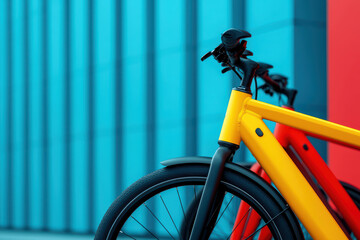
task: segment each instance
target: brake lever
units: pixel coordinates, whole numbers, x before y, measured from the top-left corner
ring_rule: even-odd
[[[211,56],[213,51],[210,51],[201,57],[201,61],[203,61],[210,57]]]
[[[220,43],[222,44],[219,45],[213,50],[207,53],[201,57],[201,61],[203,61],[207,59],[208,57],[213,56],[215,60],[216,60],[220,63],[225,63],[227,66],[227,64],[229,61],[229,60],[224,47],[224,44]]]

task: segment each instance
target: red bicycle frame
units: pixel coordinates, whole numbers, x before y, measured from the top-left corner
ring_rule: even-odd
[[[315,190],[319,191],[317,187],[310,177],[310,173],[326,193],[337,210],[358,238],[359,238],[357,232],[360,232],[358,225],[359,219],[355,218],[352,212],[357,211],[357,207],[335,176],[328,167],[325,162],[313,146],[307,137],[308,134],[294,128],[281,124],[277,123],[275,128],[274,135],[287,152],[294,162],[303,173]],[[233,230],[231,240],[240,239],[252,239],[253,236],[249,237],[249,234],[254,232],[259,225],[260,219],[256,212],[252,212],[250,207],[245,203],[241,203],[239,207]],[[266,182],[271,183],[270,179],[262,169],[258,163],[257,163],[252,166],[251,170],[257,174],[263,177]],[[265,227],[260,231],[259,239],[263,240],[272,238],[270,231]],[[282,107],[292,110],[295,109],[285,106]]]

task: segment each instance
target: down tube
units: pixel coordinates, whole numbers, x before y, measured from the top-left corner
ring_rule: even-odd
[[[264,169],[300,220],[314,239],[348,239],[346,235],[338,225],[305,178],[297,168],[285,151],[259,116],[248,111],[241,117],[240,133],[243,140],[246,145]],[[261,130],[262,134],[258,134]]]

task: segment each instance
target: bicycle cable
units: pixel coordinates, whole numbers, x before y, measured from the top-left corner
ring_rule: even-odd
[[[241,81],[242,79],[242,78],[238,72],[236,71],[237,70],[230,65],[232,64],[226,63],[233,72],[235,72],[235,73],[240,79]]]
[[[257,79],[255,74],[254,78],[255,86],[255,100],[257,100],[258,90]]]

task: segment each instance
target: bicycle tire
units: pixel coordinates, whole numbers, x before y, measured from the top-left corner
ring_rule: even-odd
[[[350,184],[343,181],[340,181],[341,184],[352,199],[357,207],[360,209],[360,190],[354,186]]]
[[[360,208],[360,190],[354,186],[348,183],[341,181],[339,181],[344,188],[345,190],[349,195],[357,207],[359,210]],[[339,216],[340,219],[345,227],[348,231],[351,236],[352,239],[356,239],[354,235],[351,230],[351,229],[347,224],[344,219],[343,219]]]
[[[159,194],[169,190],[173,190],[178,187],[196,185],[204,185],[209,169],[209,165],[197,164],[186,164],[162,168],[140,179],[124,191],[112,204],[104,216],[99,226],[95,235],[95,240],[113,240],[117,238],[125,222],[130,221],[134,218],[132,215],[136,210],[142,206],[153,197],[159,196]],[[275,239],[303,239],[303,237],[300,226],[295,216],[284,200],[280,203],[274,200],[269,192],[260,187],[257,183],[234,171],[227,169],[224,172],[222,180],[220,184],[220,188],[247,202],[262,218],[265,223],[269,222],[272,218],[276,218],[267,225],[271,231]],[[134,239],[135,238],[122,231],[121,233]],[[171,237],[175,238],[168,232]],[[277,191],[270,186],[274,191]],[[197,197],[195,191],[195,198]]]

